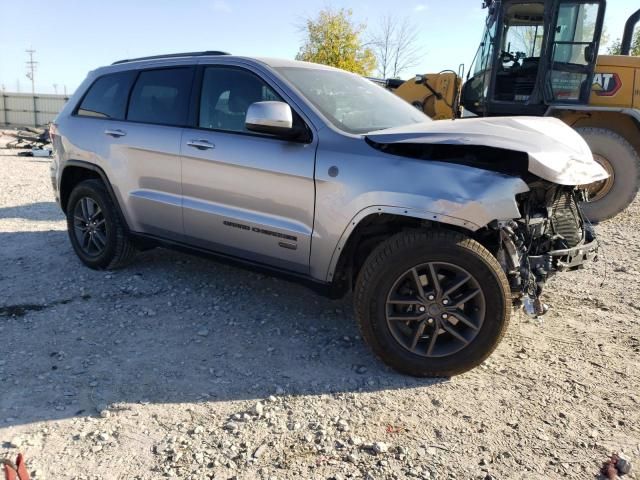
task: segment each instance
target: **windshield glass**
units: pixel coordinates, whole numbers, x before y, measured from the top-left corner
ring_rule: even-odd
[[[385,89],[371,81],[350,73],[341,71],[299,67],[280,67],[275,69],[288,80],[336,127],[349,133],[357,134],[404,125],[432,121],[428,117],[411,105]]]

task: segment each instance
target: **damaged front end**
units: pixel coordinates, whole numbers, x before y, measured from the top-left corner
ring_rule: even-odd
[[[519,195],[517,199],[522,218],[501,222],[493,222],[491,228],[499,234],[499,246],[496,256],[508,277],[515,305],[522,304],[526,314],[533,317],[543,315],[548,309],[541,299],[544,284],[554,272],[582,268],[585,262],[597,259],[598,244],[593,230],[582,214],[579,205],[584,199],[584,193],[574,187],[559,185],[543,180],[535,180],[529,184],[530,191]]]
[[[528,190],[515,194],[519,219],[509,219],[498,208],[498,199],[510,197],[511,212],[517,215],[510,189],[505,189],[502,197],[495,190],[487,197],[487,186],[483,184],[481,194],[477,191],[478,185],[474,184],[458,200],[476,201],[488,208],[496,207],[495,220],[475,232],[475,237],[495,254],[510,282],[514,303],[523,305],[526,313],[532,316],[543,315],[547,309],[540,298],[544,284],[554,272],[580,268],[588,261],[597,259],[597,242],[592,228],[581,212],[579,204],[587,199],[577,185],[585,185],[606,179],[610,175],[595,160],[585,141],[576,131],[557,119],[530,117],[496,117],[434,122],[405,126],[368,133],[366,139],[369,145],[388,154],[434,162],[458,165],[497,173],[507,178],[518,178]],[[479,225],[484,224],[461,210],[450,210],[448,214],[466,219]],[[502,183],[496,178],[497,187]]]

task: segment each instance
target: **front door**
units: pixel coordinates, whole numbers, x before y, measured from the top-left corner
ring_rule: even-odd
[[[184,129],[181,144],[184,230],[188,241],[205,248],[300,273],[308,273],[315,200],[314,171],[316,140],[307,143],[295,142],[270,136],[249,132],[245,127],[245,118],[248,106],[256,101],[283,100],[270,85],[257,74],[244,68],[228,66],[203,66],[199,73],[200,95],[195,116],[196,128]],[[303,121],[293,110],[296,121]]]

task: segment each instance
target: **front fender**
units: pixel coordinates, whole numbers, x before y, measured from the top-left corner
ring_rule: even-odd
[[[427,195],[405,194],[394,192],[368,192],[353,201],[353,205],[365,205],[374,198],[379,200],[380,204],[364,206],[356,211],[348,222],[340,228],[341,233],[333,245],[328,261],[324,266],[318,264],[316,268],[326,268],[326,270],[314,272],[325,281],[332,281],[340,255],[352,233],[366,217],[376,214],[388,214],[415,219],[427,220],[457,227],[473,232],[487,225],[493,220],[519,218],[520,214],[516,200],[516,195],[528,191],[527,185],[519,178],[503,176],[492,172],[480,171],[487,182],[472,181],[475,199],[470,201],[468,189],[461,182],[450,182],[449,187],[450,194],[444,198],[435,198]],[[456,189],[465,189],[464,193]]]
[[[473,232],[496,220],[519,218],[520,214],[516,200],[516,194],[527,192],[529,189],[522,179],[470,168],[476,176],[474,181],[464,174],[460,179],[448,181],[449,196],[423,195],[383,191],[373,191],[364,193],[353,199],[341,208],[342,215],[327,215],[326,211],[317,210],[316,224],[312,244],[311,272],[314,277],[330,282],[343,249],[352,233],[363,219],[373,214],[390,214],[415,219],[427,220],[457,227]],[[344,215],[345,210],[352,211],[351,217],[345,222],[337,224],[336,220]],[[372,200],[377,200],[377,204],[372,204]]]
[[[345,228],[333,252],[326,276],[326,281],[332,281],[340,256],[353,232],[363,220],[371,215],[382,214],[388,214],[410,218],[427,220],[440,223],[458,226],[472,231],[477,230],[481,226],[466,220],[438,213],[402,207],[395,207],[383,205],[369,206],[357,213]]]
[[[360,138],[345,147],[344,140],[335,143],[323,136],[316,160],[316,203],[310,261],[310,276],[322,281],[328,281],[332,279],[340,251],[359,222],[372,213],[387,213],[438,222],[464,228],[472,232],[485,226],[493,220],[519,218],[520,214],[515,196],[528,190],[528,186],[521,178],[465,165],[391,155],[379,151],[369,146]]]

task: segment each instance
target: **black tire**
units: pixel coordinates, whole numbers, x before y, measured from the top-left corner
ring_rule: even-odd
[[[443,230],[402,232],[381,243],[368,257],[358,275],[355,291],[355,304],[356,318],[364,339],[381,360],[399,372],[418,377],[446,377],[463,373],[479,365],[490,355],[500,342],[507,329],[511,311],[510,291],[506,277],[494,256],[479,243],[458,233]],[[484,316],[475,337],[460,350],[446,356],[428,357],[410,351],[397,340],[387,319],[388,296],[400,277],[410,269],[427,262],[458,266],[468,272],[482,291],[484,302],[483,308]]]
[[[598,156],[608,162],[613,173],[613,182],[607,193],[595,201],[583,203],[582,208],[585,215],[591,222],[600,222],[612,218],[623,211],[633,202],[640,186],[640,158],[632,145],[624,138],[611,130],[600,128],[589,128],[585,127],[576,129],[586,141],[598,161]]]
[[[135,255],[136,249],[129,239],[125,225],[110,195],[101,180],[92,179],[81,182],[75,186],[70,195],[67,206],[67,227],[70,240],[76,254],[85,265],[91,268],[100,270],[105,269],[110,270],[122,267],[129,263]],[[101,223],[104,228],[101,233],[103,247],[100,251],[97,247],[92,251],[87,251],[78,238],[77,227],[79,223],[76,213],[82,201],[94,202],[99,208],[101,212]]]

